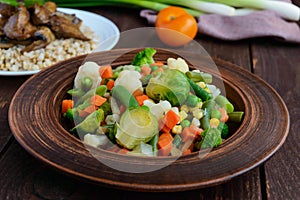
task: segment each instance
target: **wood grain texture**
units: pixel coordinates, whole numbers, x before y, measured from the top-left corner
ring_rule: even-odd
[[[0,199],[11,199],[15,200],[22,199],[31,199],[35,200],[42,199],[54,200],[61,199],[97,199],[107,197],[111,197],[108,199],[121,199],[123,195],[122,191],[115,190],[107,188],[103,188],[93,185],[74,179],[48,167],[35,159],[30,155],[15,141],[11,145],[9,149],[1,160],[0,165],[0,177],[1,175],[0,184],[1,185],[0,192]]]
[[[300,169],[299,165],[300,161],[298,154],[300,150],[299,140],[300,118],[300,101],[299,103],[300,95],[300,58],[298,54],[300,50],[299,46],[289,45],[284,45],[276,43],[259,41],[253,47],[253,55],[257,61],[255,68],[255,73],[262,77],[274,87],[284,99],[288,108],[291,118],[290,132],[286,142],[283,146],[265,165],[265,170],[267,182],[266,183],[267,194],[269,199],[298,199],[300,192]]]
[[[101,150],[90,149],[72,136],[59,124],[60,118],[60,104],[67,90],[71,88],[77,69],[85,58],[82,56],[77,59],[72,59],[47,69],[33,77],[19,89],[10,106],[9,120],[12,131],[22,146],[34,156],[52,166],[65,172],[90,181],[112,187],[124,189],[146,191],[178,191],[187,190],[215,185],[226,181],[253,168],[264,161],[277,150],[286,137],[289,121],[286,108],[277,93],[260,79],[239,67],[215,58],[225,85],[227,97],[231,100],[237,109],[245,111],[245,116],[242,124],[236,132],[220,146],[199,161],[198,153],[194,153],[189,156],[183,156],[174,162],[169,158],[146,158],[120,155]],[[125,49],[98,53],[90,55],[89,59],[103,65],[110,61],[118,55],[122,55],[115,62],[116,66],[129,63],[138,51],[129,51]],[[149,166],[163,166],[168,163],[164,168],[146,173],[133,173],[117,171],[103,164],[107,162],[111,166],[125,166],[129,169],[133,168],[138,171]],[[155,59],[164,60],[175,55],[170,52],[158,50]],[[281,123],[273,123],[271,117],[278,111],[277,118]],[[215,74],[217,80],[218,74],[202,66],[200,70]],[[272,108],[264,103],[274,101]],[[271,138],[266,132],[274,130]],[[31,90],[36,84],[40,84],[35,90]],[[22,117],[23,123],[17,123]],[[270,123],[261,123],[262,119]],[[101,159],[98,163],[94,158]]]
[[[3,150],[12,136],[10,133],[10,129],[7,120],[9,104],[14,94],[20,86],[28,77],[0,77],[0,86],[1,84],[0,91],[0,122],[1,126],[0,143],[0,157],[3,152]]]

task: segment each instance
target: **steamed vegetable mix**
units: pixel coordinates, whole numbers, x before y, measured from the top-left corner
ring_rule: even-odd
[[[80,67],[74,81],[75,87],[66,93],[70,96],[62,101],[62,114],[71,127],[70,132],[80,137],[85,143],[95,147],[130,155],[155,156],[174,156],[185,155],[206,148],[218,147],[223,141],[231,135],[227,122],[240,123],[243,117],[243,111],[235,111],[234,106],[226,96],[222,95],[219,89],[213,85],[213,77],[209,74],[195,70],[191,70],[183,58],[169,58],[166,62],[154,60],[155,49],[146,48],[135,55],[130,65],[124,65],[113,68],[109,66],[99,66],[95,63],[89,61]]]

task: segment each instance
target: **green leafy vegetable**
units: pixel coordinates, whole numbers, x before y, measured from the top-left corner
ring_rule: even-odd
[[[95,132],[98,127],[99,129],[100,124],[104,119],[104,112],[102,109],[98,109],[89,115],[80,123],[73,128],[72,127],[71,132],[74,132],[75,130],[80,133],[84,132],[85,133],[93,133]]]
[[[179,106],[183,104],[186,100],[189,94],[190,90],[190,86],[185,75],[181,72],[179,70],[173,69],[166,69],[159,75],[155,77],[151,78],[146,88],[146,92],[149,97],[153,99],[158,101],[161,100],[168,100],[171,104],[173,106]]]

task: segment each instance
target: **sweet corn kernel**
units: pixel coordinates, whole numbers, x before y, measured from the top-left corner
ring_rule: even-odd
[[[203,110],[198,108],[198,109],[192,112],[193,116],[198,119],[201,119],[203,117],[204,113],[204,111]]]
[[[210,126],[213,128],[217,128],[220,122],[217,118],[211,118],[210,121]]]
[[[176,134],[180,134],[182,131],[182,126],[180,125],[175,125],[172,129],[172,133]]]
[[[181,111],[185,111],[187,114],[189,111],[189,107],[188,106],[184,104],[185,105],[182,105],[180,109]]]
[[[206,89],[206,85],[205,82],[201,82],[203,81],[199,82],[198,81],[197,85],[204,89],[205,87]]]
[[[179,112],[180,120],[181,121],[182,121],[188,117],[188,116],[187,112],[186,112],[182,110]]]
[[[194,117],[192,120],[191,124],[197,127],[201,126],[200,125],[200,120]]]

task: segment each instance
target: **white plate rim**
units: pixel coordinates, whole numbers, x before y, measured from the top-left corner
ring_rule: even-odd
[[[77,9],[69,8],[58,8],[58,11],[65,12],[65,13],[74,14],[81,19],[85,16],[92,17],[90,18],[97,19],[98,24],[102,23],[103,24],[107,27],[109,27],[112,32],[112,36],[110,42],[111,42],[109,46],[103,47],[100,49],[97,48],[97,51],[102,50],[109,50],[113,48],[119,40],[120,32],[116,24],[107,18],[100,15],[96,13],[91,12]],[[0,70],[0,76],[21,76],[32,75],[37,73],[41,71],[42,70],[38,70],[18,71],[8,71]],[[101,39],[101,35],[100,33],[95,31],[94,26],[92,26],[90,22],[83,19],[83,24],[86,25],[93,30],[95,35],[100,38],[100,40],[99,44],[109,38],[110,37],[108,37]],[[104,27],[103,30],[106,31],[110,29]]]

